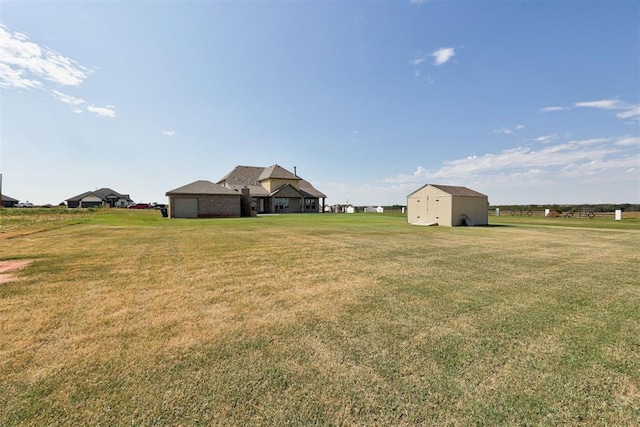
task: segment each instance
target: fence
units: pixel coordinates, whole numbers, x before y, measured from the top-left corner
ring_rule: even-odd
[[[587,209],[563,212],[550,211],[535,209],[517,209],[513,210],[505,209],[499,209],[499,216],[516,216],[539,217],[557,217],[572,218],[587,219],[602,218],[615,219],[615,212],[599,212]],[[629,212],[621,212],[621,219],[640,218],[640,212],[631,211]],[[489,216],[496,216],[496,209],[489,209]]]

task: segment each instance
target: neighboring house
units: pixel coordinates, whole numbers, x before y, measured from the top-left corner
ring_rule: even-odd
[[[378,206],[376,209],[377,214],[378,213],[382,213],[384,212],[384,208],[382,206]]]
[[[3,194],[2,197],[2,206],[5,207],[15,207],[16,205],[19,201]]]
[[[352,214],[355,213],[355,207],[352,205],[347,205],[347,206],[343,208],[343,212],[346,213]]]
[[[369,207],[365,207],[364,210],[365,213],[375,213],[377,212],[376,208],[372,206],[367,206]]]
[[[416,225],[434,225],[449,226],[472,225],[488,225],[488,196],[465,187],[427,184],[407,196],[407,211],[408,223]]]
[[[98,190],[86,192],[66,200],[68,208],[72,208],[111,207],[119,207],[126,208],[133,202],[130,198],[128,194],[121,194],[109,188],[102,188]]]
[[[234,217],[247,216],[251,214],[249,206],[250,202],[248,190],[244,189],[245,203],[243,203],[243,191],[230,189],[206,180],[199,180],[167,192],[166,194],[169,198],[170,218],[203,218],[226,217]]]
[[[238,166],[216,183],[229,189],[240,191],[244,188],[248,189],[251,199],[251,211],[257,213],[314,213],[323,212],[326,195],[315,188],[307,181],[299,177],[295,172],[294,167],[294,174],[277,164],[269,167]]]

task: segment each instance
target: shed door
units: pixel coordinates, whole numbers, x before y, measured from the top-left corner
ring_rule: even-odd
[[[175,198],[173,207],[173,217],[180,218],[198,218],[198,198]]]

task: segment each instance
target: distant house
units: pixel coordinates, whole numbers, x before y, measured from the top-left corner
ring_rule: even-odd
[[[407,196],[407,211],[408,223],[416,225],[434,225],[449,226],[472,225],[488,225],[488,196],[465,187],[427,184]]]
[[[346,213],[352,214],[355,213],[355,207],[352,205],[347,205],[347,206],[343,208],[343,212]]]
[[[225,217],[237,217],[250,215],[250,210],[249,206],[250,202],[248,189],[242,189],[238,191],[230,189],[206,180],[199,180],[167,192],[166,194],[169,198],[169,209],[171,218],[202,218]],[[243,204],[243,194],[246,201]],[[243,205],[247,206],[243,210]]]
[[[18,202],[19,201],[3,194],[2,197],[2,206],[5,207],[15,207],[15,206]]]
[[[307,181],[298,176],[294,169],[293,173],[276,164],[269,167],[238,166],[216,183],[228,189],[240,191],[244,188],[248,189],[251,200],[251,211],[257,213],[314,213],[323,212],[326,195],[315,188]]]
[[[364,208],[364,212],[367,213],[382,213],[384,212],[384,208],[380,206],[375,207],[371,206],[369,206]]]
[[[133,203],[128,194],[121,194],[109,188],[103,188],[93,191],[88,191],[79,195],[66,200],[68,208],[112,207],[120,207],[124,208]]]

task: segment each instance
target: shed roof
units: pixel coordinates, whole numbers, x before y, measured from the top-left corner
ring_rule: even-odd
[[[460,186],[456,186],[433,184],[425,184],[425,185],[416,190],[409,195],[410,196],[418,192],[428,186],[436,188],[449,194],[454,196],[475,197],[487,197],[486,195],[466,187]]]
[[[241,196],[240,192],[230,189],[206,180],[199,180],[167,192],[166,196],[186,194],[192,195],[226,195]]]

